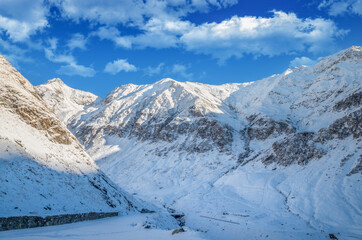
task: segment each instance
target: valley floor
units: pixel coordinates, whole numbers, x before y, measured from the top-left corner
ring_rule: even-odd
[[[154,240],[167,240],[171,239],[186,240],[197,240],[202,239],[202,233],[192,231],[188,231],[172,235],[173,230],[153,229],[145,229],[144,224],[149,221],[158,220],[151,214],[138,214],[128,216],[114,217],[96,220],[63,225],[26,229],[15,230],[0,232],[0,239],[15,240],[63,240],[113,240],[118,239],[137,240],[141,239]]]

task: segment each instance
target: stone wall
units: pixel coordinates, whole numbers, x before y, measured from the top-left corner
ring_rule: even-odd
[[[46,226],[57,225],[72,223],[82,221],[93,220],[108,217],[118,216],[118,212],[108,212],[104,213],[92,212],[88,212],[90,213],[70,214],[56,215],[44,217],[36,216],[27,216],[5,217],[0,217],[0,231],[10,230],[17,229],[30,228]]]

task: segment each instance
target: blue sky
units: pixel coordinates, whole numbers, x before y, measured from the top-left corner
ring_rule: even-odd
[[[170,77],[180,81],[193,81],[213,84],[254,81],[273,74],[282,72],[289,67],[312,64],[320,58],[354,45],[362,45],[362,0],[295,0],[256,0],[252,1],[232,0],[125,0],[121,1],[113,0],[103,1],[93,0],[0,0],[0,54],[4,55],[16,68],[35,85],[41,84],[54,77],[59,77],[67,84],[72,87],[92,92],[103,97],[116,87],[128,83],[143,84],[155,82],[165,77]]]

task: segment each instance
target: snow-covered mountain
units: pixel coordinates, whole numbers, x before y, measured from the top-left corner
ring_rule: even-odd
[[[49,80],[47,84],[39,86],[38,89],[42,94],[42,98],[45,99],[50,108],[55,110],[55,112],[62,112],[62,114],[58,116],[61,121],[66,122],[72,117],[79,112],[84,110],[85,107],[90,104],[97,100],[97,96],[91,93],[79,90],[73,89],[65,85],[59,78],[54,78],[56,79]]]
[[[324,239],[328,237],[328,232],[341,235],[343,239],[361,237],[362,207],[362,145],[361,141],[362,127],[361,123],[362,113],[362,47],[352,47],[321,60],[315,66],[289,69],[283,73],[254,82],[239,84],[226,84],[218,86],[167,79],[148,85],[124,85],[113,90],[104,100],[66,86],[58,79],[37,87],[44,99],[59,117],[67,115],[63,120],[104,172],[119,185],[143,198],[186,213],[186,225],[207,231],[211,238],[239,239],[241,231],[247,239],[268,235],[272,239],[294,238],[301,239]],[[79,103],[78,99],[88,99]]]
[[[84,150],[82,146],[66,127],[47,106],[37,91],[4,57],[0,56],[0,185],[0,217],[17,216],[44,216],[71,213],[106,212],[114,212],[118,211],[123,214],[136,211],[142,207],[141,203],[122,190],[106,176]],[[92,100],[93,95],[85,93],[86,97],[77,97],[82,100],[79,105]]]

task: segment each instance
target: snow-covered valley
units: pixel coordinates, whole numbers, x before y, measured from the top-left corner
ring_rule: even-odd
[[[162,222],[163,219],[153,214],[132,214],[127,216],[107,218],[96,220],[63,225],[29,229],[11,230],[13,231],[0,232],[0,239],[29,240],[48,240],[52,239],[73,240],[85,239],[90,240],[111,240],[118,239],[137,240],[141,239],[158,240],[166,240],[170,239],[179,240],[203,240],[202,233],[187,230],[180,234],[172,234],[173,230],[166,230],[158,228],[145,228],[144,223],[158,223],[165,226],[170,225],[166,222]]]
[[[74,144],[81,144],[79,152],[64,160],[68,165],[77,164],[78,154],[84,154],[91,167],[83,166],[82,172],[104,174],[104,178],[117,184],[117,193],[134,203],[135,209],[116,208],[126,214],[137,212],[142,208],[158,211],[182,213],[188,232],[172,235],[168,232],[169,239],[190,239],[198,237],[209,239],[329,239],[333,236],[339,239],[362,239],[362,120],[362,47],[352,47],[321,60],[315,66],[290,69],[282,73],[252,83],[213,85],[164,79],[149,85],[124,85],[115,89],[103,99],[90,93],[70,88],[59,79],[54,79],[35,88],[48,108],[52,110],[75,137]],[[1,164],[7,164],[19,147],[18,139],[25,143],[24,151],[37,159],[43,159],[41,153],[34,152],[40,145],[33,146],[35,136],[47,145],[40,148],[60,152],[58,144],[53,147],[46,139],[51,133],[41,135],[27,124],[10,114],[4,113],[1,119],[7,123],[1,126]],[[0,238],[31,239],[27,231],[31,231],[42,239],[47,239],[48,231],[60,232],[62,238],[66,238],[75,233],[62,226],[55,226],[40,230],[17,230],[10,233],[0,233]],[[92,226],[103,221],[119,221],[120,229],[133,228],[132,217],[121,220],[101,220],[97,223],[76,223]],[[140,233],[133,233],[141,239],[148,233],[151,240],[155,230],[140,229]],[[4,208],[5,217],[16,213],[11,209],[10,197]],[[52,161],[41,160],[63,172],[68,171]],[[88,198],[89,206],[103,205]],[[3,176],[14,170],[2,167]],[[109,240],[125,235],[118,235],[109,235]],[[103,230],[102,239],[107,239],[107,231]],[[89,238],[84,235],[75,235],[77,239]],[[146,217],[137,215],[137,220]],[[13,149],[9,156],[7,149]],[[16,136],[18,126],[22,126]],[[96,196],[90,192],[86,196]],[[164,225],[163,229],[172,227]]]

